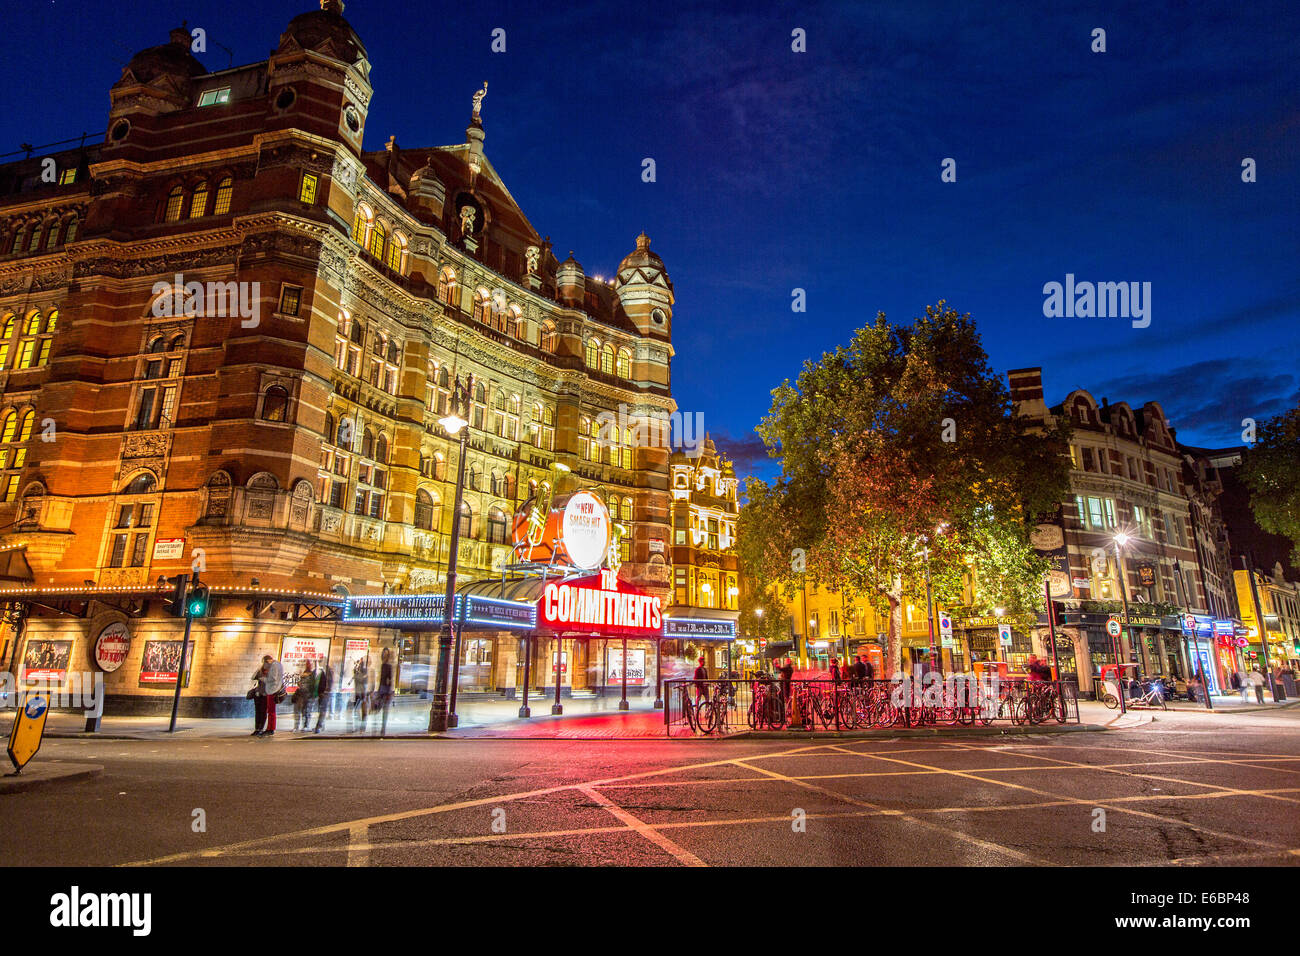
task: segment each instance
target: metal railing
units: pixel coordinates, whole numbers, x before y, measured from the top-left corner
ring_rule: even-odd
[[[848,730],[950,726],[988,726],[995,722],[1021,725],[1079,723],[1078,692],[1074,682],[983,679],[959,673],[940,680],[922,681],[904,677],[890,680],[834,681],[827,679],[797,679],[787,683],[774,678],[740,679],[675,679],[664,681],[664,716],[667,735],[723,735],[744,731],[806,730]]]

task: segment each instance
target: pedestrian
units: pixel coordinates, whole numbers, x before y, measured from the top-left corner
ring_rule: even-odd
[[[1253,667],[1248,677],[1250,685],[1254,688],[1257,703],[1264,704],[1264,694],[1265,680],[1263,675],[1257,666]]]
[[[875,678],[874,667],[867,658],[865,654],[859,656],[855,669],[855,673],[860,683],[864,683]]]
[[[834,685],[838,686],[841,679],[841,675],[838,658],[831,658],[830,675]]]
[[[780,676],[782,699],[786,702],[790,701],[792,690],[792,683],[794,671],[793,663],[791,657],[786,657],[784,664],[779,670]]]
[[[385,735],[389,706],[394,694],[394,668],[391,661],[392,655],[392,648],[384,648],[381,657],[381,665],[378,684],[372,709],[377,708],[381,710],[381,736]]]
[[[294,717],[294,731],[307,730],[310,724],[310,710],[317,698],[318,688],[317,677],[313,661],[309,658],[304,661],[302,671],[299,676],[297,685],[292,698]]]
[[[709,694],[708,682],[709,678],[705,656],[701,656],[698,660],[698,664],[694,671],[694,682],[697,700],[709,700]]]
[[[1041,662],[1036,655],[1030,654],[1027,659],[1027,672],[1029,681],[1051,681],[1051,670],[1049,666]]]
[[[1241,696],[1243,702],[1249,702],[1251,683],[1247,675],[1244,671],[1239,671],[1235,673],[1236,681],[1236,685],[1240,692]]]
[[[282,664],[267,653],[263,658],[263,667],[261,671],[261,681],[266,701],[266,730],[257,735],[264,738],[274,735],[277,721],[276,707],[284,696],[284,677]]]
[[[361,656],[353,667],[353,698],[351,706],[349,722],[354,731],[358,726],[358,714],[360,730],[364,730],[368,719],[369,697],[369,681],[370,677],[367,656]]]
[[[332,669],[327,660],[322,660],[319,670],[317,695],[318,701],[317,708],[318,716],[314,731],[317,735],[322,732],[323,726],[332,696],[334,677]]]
[[[249,694],[254,703],[255,713],[255,728],[251,735],[262,737],[267,718],[267,700],[264,683],[264,678],[269,664],[266,657],[263,661],[252,674],[251,679],[254,685]]]

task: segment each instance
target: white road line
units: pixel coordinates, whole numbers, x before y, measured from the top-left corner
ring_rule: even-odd
[[[697,856],[667,838],[654,827],[646,823],[620,807],[607,797],[589,786],[578,788],[583,793],[601,805],[630,829],[638,833],[667,852],[687,866],[703,867],[708,865]]]

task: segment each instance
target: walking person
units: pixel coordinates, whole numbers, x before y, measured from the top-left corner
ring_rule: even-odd
[[[841,673],[838,661],[838,658],[831,658],[830,674],[833,685],[837,687],[841,680]]]
[[[694,678],[697,702],[701,700],[709,700],[709,695],[708,683],[709,677],[706,665],[706,658],[701,655],[694,673]]]
[[[327,660],[322,660],[319,671],[317,690],[317,720],[314,730],[316,734],[321,733],[333,693],[334,677],[332,669]]]
[[[266,701],[266,730],[257,735],[264,738],[274,735],[277,722],[276,708],[284,693],[284,679],[283,668],[280,662],[268,654],[263,656],[263,667],[261,673],[261,680]]]
[[[357,661],[353,669],[353,698],[351,703],[349,719],[350,728],[354,731],[358,729],[358,715],[359,717],[359,730],[365,730],[368,717],[369,697],[369,684],[370,676],[367,657],[362,655]]]
[[[394,695],[394,668],[391,660],[392,656],[392,648],[384,648],[382,652],[378,687],[375,693],[374,707],[380,708],[382,713],[380,735],[385,736],[389,705]]]
[[[1243,702],[1249,702],[1249,697],[1251,685],[1250,681],[1247,675],[1244,671],[1237,671],[1234,676],[1235,677],[1234,684],[1239,689]]]
[[[1265,680],[1263,675],[1257,666],[1253,667],[1248,676],[1249,685],[1254,688],[1257,703],[1264,704],[1264,694]]]
[[[782,699],[788,706],[792,693],[792,683],[794,671],[793,663],[791,657],[786,657],[783,666],[779,669]]]
[[[264,678],[269,665],[264,661],[253,673],[251,677],[254,686],[250,692],[254,704],[255,716],[255,728],[251,735],[259,737],[263,735],[267,717],[267,699],[265,691]]]
[[[312,705],[317,700],[318,684],[318,678],[315,670],[314,663],[311,659],[306,659],[303,668],[298,680],[298,684],[293,695],[294,731],[308,730],[310,725],[310,713]]]

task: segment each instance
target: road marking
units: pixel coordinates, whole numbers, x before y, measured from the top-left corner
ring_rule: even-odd
[[[974,837],[957,831],[950,830],[940,825],[919,819],[903,811],[889,811],[884,807],[854,798],[845,794],[772,771],[764,771],[776,778],[835,798],[857,806],[882,812],[886,812],[926,829],[935,830],[960,842],[966,842],[1013,858],[1025,863],[1041,865],[1052,865],[1046,861],[1040,860],[1010,848]],[[736,761],[745,767],[743,760]],[[751,768],[761,770],[764,768]]]
[[[592,788],[583,786],[578,791],[594,800],[627,826],[661,848],[687,866],[702,867],[708,865],[697,856],[667,838],[654,827],[646,823],[620,807],[606,796]]]
[[[364,825],[357,825],[348,829],[348,849],[346,867],[362,867],[369,866],[370,860],[369,845],[369,827]]]

